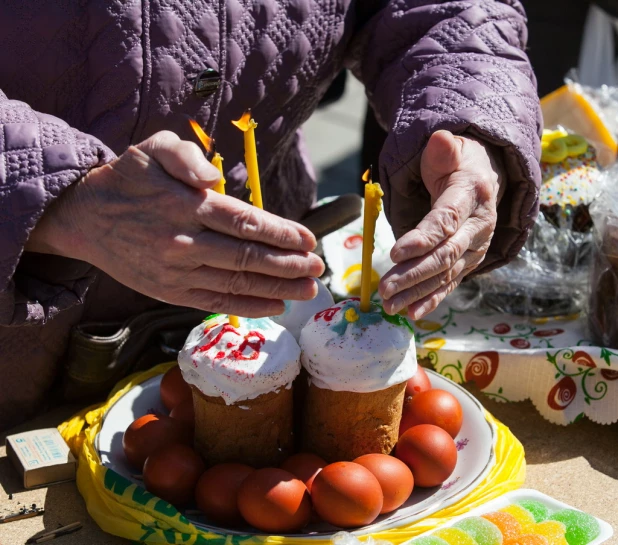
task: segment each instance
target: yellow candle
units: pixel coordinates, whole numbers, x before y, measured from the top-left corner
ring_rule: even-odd
[[[245,162],[248,176],[248,182],[251,193],[251,200],[254,206],[263,209],[262,195],[261,190],[255,136],[255,129],[258,125],[251,117],[251,112],[247,110],[240,119],[231,122],[244,133]]]
[[[207,152],[212,151],[213,140],[206,134],[195,120],[190,119],[190,123],[195,133]],[[221,194],[225,194],[225,180],[223,176],[223,164],[222,166],[223,159],[219,153],[215,152],[215,153],[211,162],[221,173],[221,179],[213,188],[214,191]],[[228,315],[229,324],[236,328],[240,327],[239,319],[236,315]]]
[[[363,175],[363,181],[367,182],[365,186],[364,197],[364,213],[363,236],[362,261],[361,282],[361,295],[360,310],[367,313],[371,307],[371,291],[372,257],[375,240],[375,228],[377,219],[382,208],[381,198],[383,195],[380,185],[371,181],[371,171],[369,168]]]
[[[225,186],[226,182],[223,173],[223,159],[221,155],[216,151],[211,161],[212,165],[218,169],[221,174],[221,179],[217,183],[212,189],[216,192],[221,194],[225,194]]]

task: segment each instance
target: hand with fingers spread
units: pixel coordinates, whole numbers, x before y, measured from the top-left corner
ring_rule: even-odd
[[[284,311],[283,299],[308,300],[316,295],[317,287],[310,277],[322,275],[324,266],[320,258],[311,252],[316,246],[315,237],[308,229],[230,197],[210,191],[220,177],[218,170],[210,164],[195,143],[182,141],[172,132],[160,132],[136,146],[131,147],[114,162],[91,171],[83,180],[71,187],[49,207],[28,241],[28,250],[73,257],[91,263],[130,288],[161,301],[211,311],[253,317],[276,315]]]
[[[416,227],[398,239],[390,254],[395,266],[382,278],[379,289],[387,312],[394,314],[406,308],[410,318],[416,320],[430,312],[472,271],[484,260],[496,226],[498,204],[503,188],[500,169],[489,147],[470,137],[456,136],[447,131],[438,131],[431,136],[421,156],[421,177],[431,197],[432,209]]]

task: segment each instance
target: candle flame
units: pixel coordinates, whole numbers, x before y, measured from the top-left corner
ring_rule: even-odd
[[[371,183],[372,179],[372,168],[371,166],[363,173],[362,177],[362,181]]]
[[[207,135],[200,126],[194,119],[189,119],[190,124],[194,132],[208,153],[213,151],[214,144],[214,140]]]
[[[251,117],[251,110],[247,110],[238,120],[232,121],[232,124],[242,131],[245,132],[252,128],[256,128],[257,124]]]

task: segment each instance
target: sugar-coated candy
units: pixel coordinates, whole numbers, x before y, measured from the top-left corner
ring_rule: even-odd
[[[459,528],[467,533],[480,545],[502,545],[503,537],[498,527],[487,519],[480,517],[467,517],[454,524],[454,527]]]
[[[445,541],[450,545],[478,545],[477,543],[469,534],[458,528],[452,527],[441,529],[436,531],[433,535],[441,538]]]
[[[449,543],[443,539],[434,535],[424,536],[414,539],[412,542],[413,545],[449,545]]]
[[[532,533],[532,529],[535,523],[535,519],[531,513],[519,505],[512,504],[499,510],[510,514],[517,519],[521,526],[521,530],[522,534],[528,534]]]
[[[523,534],[505,542],[505,545],[549,545],[548,539],[543,536],[534,534]]]
[[[569,545],[586,545],[600,534],[601,530],[597,520],[592,516],[577,510],[569,509],[563,509],[552,514],[549,519],[563,523],[566,527],[566,539]]]
[[[550,545],[569,545],[565,537],[566,530],[566,526],[560,522],[556,521],[548,520],[536,524],[533,529],[534,533],[546,537]]]
[[[534,500],[521,500],[516,502],[516,504],[524,508],[531,513],[537,523],[546,520],[549,516],[549,510],[547,506],[541,502]]]
[[[497,512],[488,513],[481,516],[496,525],[502,534],[505,541],[515,537],[521,534],[521,524],[514,516],[507,512],[495,511]]]

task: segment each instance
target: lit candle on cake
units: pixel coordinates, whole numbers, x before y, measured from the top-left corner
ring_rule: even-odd
[[[362,176],[363,181],[366,182],[364,192],[364,212],[363,235],[362,261],[361,282],[361,293],[360,310],[363,312],[369,312],[371,307],[371,286],[372,264],[372,256],[374,248],[375,230],[376,222],[382,207],[381,197],[384,195],[379,184],[371,181],[371,167]]]
[[[251,193],[251,200],[254,206],[263,209],[262,197],[256,147],[255,132],[257,124],[251,117],[251,111],[246,111],[240,119],[231,122],[244,133],[245,162],[248,176],[248,182]]]
[[[213,144],[213,139],[209,137],[195,120],[190,119],[190,123],[196,135],[208,153],[212,151]],[[225,180],[223,174],[223,169],[222,165],[223,159],[221,155],[217,152],[215,152],[211,162],[221,173],[221,178],[212,189],[219,194],[225,194]],[[233,315],[228,315],[229,324],[233,327],[238,328],[239,326],[239,320],[237,316]]]

